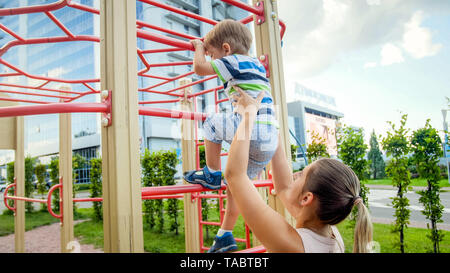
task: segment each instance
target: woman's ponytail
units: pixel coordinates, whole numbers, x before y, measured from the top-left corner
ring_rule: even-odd
[[[355,227],[354,236],[354,240],[353,253],[367,253],[373,251],[369,244],[372,242],[373,228],[369,213],[367,208],[362,201],[361,197],[357,197],[354,204],[357,208],[358,214]]]

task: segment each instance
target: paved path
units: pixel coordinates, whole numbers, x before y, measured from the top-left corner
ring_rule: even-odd
[[[396,187],[385,185],[367,185],[370,189],[369,198],[369,207],[372,217],[373,222],[390,224],[395,220],[394,215],[395,211],[392,207],[392,197],[396,196],[397,192]],[[425,187],[413,187],[413,191],[409,191],[406,195],[410,202],[409,208],[411,211],[409,227],[427,228],[427,224],[429,222],[422,213],[423,206],[419,201],[419,195],[414,191],[425,189]],[[444,206],[444,209],[442,217],[443,223],[438,224],[438,229],[449,230],[450,232],[450,192],[441,192],[440,195],[441,202]],[[450,191],[450,188],[443,188],[441,189]]]
[[[39,227],[29,231],[25,232],[25,245],[26,253],[60,253],[60,223],[55,223],[53,224]],[[9,235],[0,237],[0,253],[14,253],[14,233]],[[74,252],[89,253],[103,253],[102,249],[97,249],[92,245],[80,245],[77,241],[73,244],[76,248],[72,248]],[[77,220],[79,221],[74,221],[74,223],[78,223],[84,220]]]

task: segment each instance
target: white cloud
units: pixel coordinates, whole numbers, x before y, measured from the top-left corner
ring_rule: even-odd
[[[366,0],[366,1],[369,6],[374,5],[379,5],[381,4],[381,0]]]
[[[390,43],[388,43],[383,46],[381,53],[381,60],[380,64],[383,66],[386,66],[397,63],[400,63],[404,61],[403,54],[400,48]]]
[[[422,18],[412,17],[414,13],[421,9],[426,15],[447,14],[450,10],[450,1],[398,0],[381,1],[373,0],[360,1],[348,0],[303,0],[301,1],[278,1],[279,15],[285,22],[287,26],[286,34],[284,39],[283,52],[286,78],[293,80],[303,79],[316,76],[328,68],[346,53],[357,50],[383,46],[389,43],[404,51],[402,55],[414,53],[416,57],[421,55],[417,52],[438,53],[438,48],[431,41],[431,30],[421,27]],[[421,41],[414,46],[425,49],[415,50],[410,46],[403,46],[404,35],[406,40],[415,38]],[[406,23],[410,23],[407,28]]]
[[[413,58],[419,59],[424,57],[436,55],[442,47],[442,44],[433,44],[432,39],[432,34],[429,28],[421,27],[424,15],[423,11],[418,11],[413,14],[410,21],[405,24],[405,31],[403,35],[403,39],[402,46]]]
[[[364,64],[364,68],[366,69],[368,68],[372,68],[377,66],[377,62],[368,62]]]

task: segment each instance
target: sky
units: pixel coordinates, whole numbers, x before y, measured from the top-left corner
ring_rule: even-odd
[[[288,95],[292,90],[293,83],[297,82],[311,89],[336,98],[337,110],[344,114],[343,124],[364,128],[367,144],[373,129],[378,135],[385,136],[389,127],[387,120],[399,125],[402,114],[408,114],[407,125],[412,131],[424,127],[426,120],[430,119],[433,127],[439,130],[443,129],[442,109],[448,108],[446,98],[450,96],[450,0],[278,0],[278,16],[286,23],[287,28],[282,47],[285,78]],[[450,122],[450,112],[446,119]]]

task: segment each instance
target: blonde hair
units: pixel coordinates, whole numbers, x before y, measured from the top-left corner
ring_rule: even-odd
[[[240,22],[229,19],[225,19],[216,24],[210,32],[208,32],[204,38],[204,43],[215,48],[222,48],[223,43],[227,43],[230,45],[232,54],[239,54],[246,55],[251,47],[252,39],[252,35],[249,29],[245,25]]]
[[[351,212],[354,206],[358,209],[358,214],[354,234],[354,241],[353,252],[358,253],[363,253],[370,252],[369,245],[372,240],[373,227],[371,222],[370,215],[359,194],[360,190],[360,182],[357,176],[348,166],[337,160],[333,159],[324,158],[318,160],[311,165],[306,175],[304,191],[312,192],[318,198],[318,205],[317,216],[324,224],[335,225],[344,220]]]

